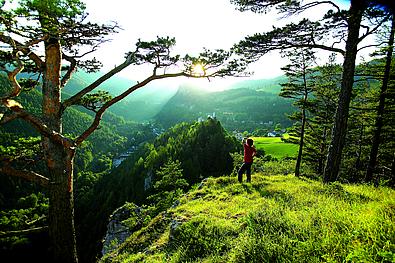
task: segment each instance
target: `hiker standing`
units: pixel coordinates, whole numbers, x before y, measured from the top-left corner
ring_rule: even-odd
[[[253,162],[253,158],[256,154],[256,150],[254,146],[253,145],[253,140],[250,138],[243,138],[243,141],[242,141],[244,149],[244,162],[238,172],[238,180],[241,184],[242,183],[243,177],[244,172],[246,172],[247,178],[247,182],[251,182],[251,167]]]

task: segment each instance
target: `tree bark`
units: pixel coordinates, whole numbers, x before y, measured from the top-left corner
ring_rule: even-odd
[[[300,138],[298,154],[296,163],[295,168],[295,176],[299,177],[300,175],[300,169],[302,157],[304,142],[304,138],[306,119],[306,110],[304,109],[302,109],[302,121]]]
[[[307,100],[308,98],[308,93],[309,95],[307,84],[307,77],[306,79],[307,71],[306,73],[307,66],[306,66],[304,53],[302,53],[303,59],[303,78],[304,92],[303,101],[302,116],[302,120],[300,138],[298,154],[296,163],[295,168],[295,176],[299,177],[300,175],[300,169],[303,151],[304,142],[304,138],[306,122],[306,108],[305,110]]]
[[[395,152],[394,152],[392,161],[391,174],[391,184],[389,185],[395,186]]]
[[[49,232],[51,247],[51,254],[53,257],[53,262],[78,262],[76,248],[76,242],[74,224],[74,210],[73,189],[72,185],[73,179],[73,160],[75,153],[74,148],[67,147],[55,141],[49,137],[43,136],[42,141],[45,158],[47,162],[48,176],[50,180],[49,187]],[[43,76],[43,101],[42,110],[44,121],[49,128],[54,131],[60,133],[62,132],[61,103],[60,82],[61,54],[60,42],[55,38],[50,38],[45,42],[46,64],[45,73]]]
[[[392,23],[390,36],[388,44],[388,49],[386,57],[386,61],[383,79],[382,82],[381,89],[379,97],[379,104],[377,108],[377,115],[375,123],[375,127],[370,155],[369,162],[365,178],[365,182],[372,182],[373,176],[375,170],[377,159],[378,150],[379,148],[381,131],[383,126],[383,118],[385,106],[386,93],[388,85],[390,74],[391,63],[393,50],[394,39],[395,27],[395,17],[393,14],[392,19]]]
[[[344,147],[347,129],[348,116],[354,80],[355,62],[357,51],[357,46],[359,42],[359,32],[362,16],[363,13],[366,7],[364,1],[352,0],[351,3],[350,12],[348,22],[348,36],[346,44],[346,51],[343,66],[342,82],[339,97],[338,105],[335,116],[335,122],[332,130],[331,141],[329,146],[326,164],[324,171],[324,177],[323,179],[325,183],[336,181],[340,170],[343,147]]]
[[[325,155],[321,153],[325,153],[325,151],[327,148],[327,134],[328,134],[326,125],[324,126],[321,137],[320,147],[319,148],[320,150],[320,156],[318,160],[319,163],[318,168],[318,173],[319,175],[323,175],[324,168],[325,162]]]

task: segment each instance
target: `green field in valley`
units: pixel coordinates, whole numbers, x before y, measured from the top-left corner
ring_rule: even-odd
[[[270,155],[278,159],[281,159],[285,157],[296,157],[297,155],[298,147],[300,147],[296,144],[286,143],[282,141],[280,137],[251,137],[253,138],[255,147],[258,149],[264,150],[266,155]]]

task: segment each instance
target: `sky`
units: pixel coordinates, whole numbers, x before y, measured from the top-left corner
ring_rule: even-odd
[[[176,43],[173,54],[178,54],[182,56],[186,54],[197,55],[205,48],[212,49],[229,49],[235,44],[249,35],[270,31],[274,26],[280,27],[291,22],[296,22],[307,15],[311,21],[321,18],[327,9],[322,5],[318,8],[303,13],[298,17],[283,19],[275,11],[264,14],[257,14],[250,11],[241,12],[228,0],[82,0],[86,5],[86,10],[89,15],[87,19],[93,22],[106,24],[115,20],[122,29],[119,33],[110,36],[113,41],[105,43],[92,55],[103,63],[102,71],[106,72],[124,61],[124,55],[129,51],[134,51],[137,40],[148,41],[154,40],[159,36],[166,36],[175,37]],[[288,64],[288,60],[284,58],[277,51],[266,54],[257,62],[250,65],[248,71],[253,73],[248,79],[268,79],[283,75],[282,67]],[[236,82],[244,80],[239,78],[215,78],[210,80],[204,79],[185,79],[161,80],[161,83],[168,83],[172,86],[187,82],[212,90],[220,90]],[[152,73],[152,69],[147,66],[132,66],[122,71],[119,76],[140,82]],[[333,0],[343,9],[349,9],[349,0]],[[323,64],[330,54],[323,51],[318,53],[319,58],[318,63]]]
[[[117,21],[124,30],[113,36],[113,41],[107,46],[112,50],[110,54],[104,52],[98,56],[103,56],[105,63],[111,66],[118,63],[126,51],[134,49],[134,45],[138,39],[145,40],[153,40],[158,36],[168,36],[175,37],[177,43],[174,51],[182,55],[187,54],[198,54],[205,47],[211,49],[223,48],[228,49],[247,35],[271,29],[273,17],[269,18],[252,12],[244,13],[237,11],[234,5],[230,4],[230,0],[146,0],[142,1],[130,0],[111,0],[111,5],[107,5],[109,1],[85,0],[90,19],[97,22],[104,22]],[[271,60],[271,67],[260,71],[261,76],[273,77],[281,74],[279,61],[274,56]]]
[[[230,3],[230,0],[142,0],[84,0],[89,14],[89,20],[100,23],[115,21],[124,29],[111,37],[112,41],[103,45],[95,55],[104,65],[104,72],[123,62],[124,55],[127,51],[134,50],[134,45],[139,38],[144,41],[154,40],[158,36],[168,36],[175,37],[177,43],[174,49],[175,53],[182,55],[188,54],[197,55],[205,47],[211,49],[228,49],[248,35],[260,32],[270,31],[273,26],[282,26],[290,21],[281,20],[279,15],[274,13],[262,14],[257,14],[250,11],[242,12],[236,10],[236,6]],[[273,78],[283,74],[280,68],[287,64],[287,60],[282,58],[277,51],[266,55],[248,69],[254,73],[250,78],[255,79]],[[146,77],[153,70],[141,67],[133,67],[122,72],[120,76],[136,80]],[[193,82],[211,85],[213,89],[218,89],[222,86],[229,85],[237,80],[228,78],[224,80],[211,80],[208,84],[206,80],[193,80]],[[313,19],[322,16],[324,9],[320,8],[308,13],[309,18]],[[347,0],[343,4],[347,7]],[[322,56],[327,57],[328,53]]]

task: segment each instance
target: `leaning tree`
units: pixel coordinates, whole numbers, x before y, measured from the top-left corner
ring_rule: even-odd
[[[303,47],[334,52],[343,56],[343,68],[341,86],[338,102],[324,174],[324,182],[336,181],[339,173],[343,148],[345,143],[349,108],[353,89],[356,58],[359,51],[369,46],[376,46],[380,44],[361,46],[367,38],[375,34],[379,28],[389,21],[391,13],[390,3],[386,1],[351,0],[349,10],[344,10],[334,1],[262,0],[230,0],[242,11],[250,10],[254,12],[265,13],[274,8],[286,17],[314,11],[314,8],[328,8],[326,13],[319,21],[312,21],[307,18],[302,19],[297,23],[292,23],[280,28],[275,27],[269,32],[248,36],[235,47],[238,52],[243,54],[252,60],[256,60],[265,54],[273,50],[281,50],[298,47]]]
[[[5,1],[1,0],[0,17],[0,69],[7,74],[11,87],[7,94],[1,94],[0,123],[2,125],[20,119],[31,125],[41,136],[41,152],[45,165],[44,171],[19,164],[25,160],[1,155],[0,174],[20,177],[29,180],[47,188],[49,199],[49,210],[48,214],[51,251],[53,262],[77,262],[74,222],[73,179],[73,162],[76,150],[98,127],[104,114],[109,107],[123,99],[136,90],[155,80],[177,77],[220,77],[237,74],[246,68],[242,60],[236,60],[231,52],[220,50],[213,51],[205,50],[197,56],[188,56],[172,55],[171,49],[175,44],[175,39],[167,37],[159,37],[152,42],[138,41],[135,48],[126,54],[123,62],[106,73],[92,83],[66,99],[62,101],[62,89],[78,68],[90,72],[99,70],[101,63],[95,59],[85,59],[98,49],[101,44],[107,41],[110,34],[118,32],[118,24],[99,24],[86,21],[85,5],[79,0],[20,0],[16,8],[5,8]],[[113,97],[96,90],[102,83],[129,66],[148,64],[152,66],[152,72],[144,79],[136,83],[131,82],[131,86],[119,95]],[[94,111],[94,121],[78,136],[71,138],[62,132],[62,117],[66,110],[74,105],[82,105]],[[37,88],[42,95],[42,108],[35,110],[36,114],[27,111],[17,98],[27,88]],[[23,81],[19,76],[21,72],[26,76],[35,76],[36,80],[28,79]],[[195,72],[194,67],[199,67],[201,71]]]

